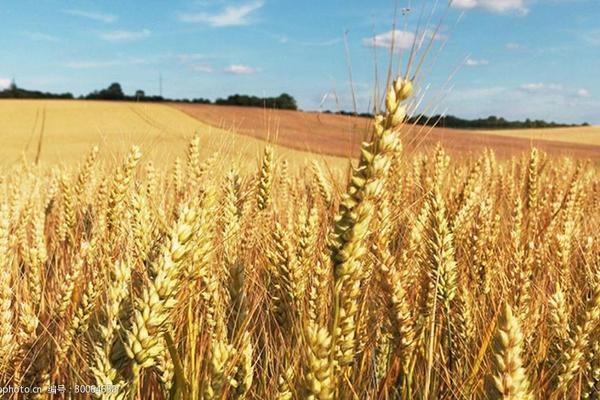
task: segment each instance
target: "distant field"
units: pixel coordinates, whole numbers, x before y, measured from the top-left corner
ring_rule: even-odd
[[[282,145],[294,148],[316,152],[346,156],[365,138],[371,123],[371,119],[310,112],[300,112],[285,110],[265,110],[258,108],[227,106],[184,104],[175,104],[172,106],[195,118],[212,125],[261,139],[272,138]]]
[[[253,168],[266,139],[278,145],[277,154],[301,165],[316,153],[331,165],[340,163],[346,166],[344,158],[356,153],[359,144],[369,134],[370,119],[310,112],[300,112],[224,106],[179,104],[171,105],[144,103],[44,100],[0,100],[0,162],[5,165],[19,160],[23,156],[32,161],[36,156],[41,138],[40,161],[45,162],[68,162],[81,160],[93,144],[100,144],[104,158],[117,159],[134,143],[141,146],[145,159],[168,165],[177,157],[185,157],[186,146],[194,133],[200,133],[202,140],[202,156],[207,157],[219,150],[223,154],[231,154],[235,163],[243,164],[250,160]],[[477,132],[438,128],[410,127],[402,133],[406,149],[425,148],[441,141],[449,152],[459,154],[480,152],[484,147],[491,147],[501,156],[508,156],[528,150],[532,143],[549,153],[570,155],[600,160],[600,151],[598,135],[600,128],[579,128],[568,130]],[[552,140],[539,140],[540,136]]]
[[[492,130],[480,131],[481,133],[495,135],[523,138],[535,140],[555,141],[585,144],[600,145],[600,126],[591,126],[589,127],[559,128],[539,129],[506,130],[496,131]]]
[[[282,110],[265,110],[254,108],[192,104],[174,104],[172,106],[201,121],[222,128],[258,138],[276,138],[279,144],[293,148],[313,151],[340,156],[355,154],[361,141],[366,137],[371,123],[371,119],[313,112],[298,112]],[[531,147],[532,142],[527,135],[533,135],[536,146],[552,154],[563,154],[600,160],[600,133],[594,136],[594,132],[600,132],[600,128],[577,128],[561,130],[523,131],[505,131],[483,132],[468,130],[420,127],[407,127],[403,134],[404,143],[409,149],[430,146],[440,141],[444,144],[447,150],[454,153],[477,152],[487,147],[492,147],[500,156],[509,156],[526,151]],[[546,140],[540,140],[547,131],[549,136]]]
[[[92,145],[99,144],[105,157],[118,158],[133,144],[139,144],[145,157],[161,164],[174,162],[175,157],[185,157],[186,148],[193,133],[199,133],[202,139],[201,153],[205,158],[217,151],[235,154],[235,163],[241,163],[248,160],[255,160],[265,146],[263,141],[235,134],[215,127],[191,117],[174,108],[159,104],[118,102],[43,100],[0,100],[0,159],[3,164],[13,163],[23,156],[32,161],[36,156],[41,137],[40,161],[45,162],[66,162],[83,160]],[[306,153],[281,148],[277,154],[293,160],[305,158]]]

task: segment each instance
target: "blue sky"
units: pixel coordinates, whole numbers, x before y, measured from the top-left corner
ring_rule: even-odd
[[[296,97],[302,109],[352,109],[348,63],[343,38],[346,31],[353,85],[359,111],[369,111],[373,99],[375,60],[382,76],[389,59],[389,47],[395,1],[373,0],[251,0],[95,1],[14,0],[0,2],[0,86],[6,86],[13,77],[23,87],[56,92],[70,91],[77,95],[107,86],[117,80],[129,94],[140,88],[151,94],[158,94],[160,73],[163,79],[163,95],[170,97],[222,97],[235,93],[271,95],[287,92]],[[539,118],[564,122],[583,122],[600,123],[600,5],[597,0],[454,0],[440,27],[440,33],[429,56],[420,86],[425,98],[421,104],[424,111],[451,114],[471,118],[494,114],[512,119]],[[426,6],[425,21],[433,14],[424,37],[435,28],[446,9],[444,0],[432,13],[432,1],[398,0],[398,8],[411,7],[406,17],[399,15],[396,36],[399,47],[407,47],[413,37],[422,7]]]

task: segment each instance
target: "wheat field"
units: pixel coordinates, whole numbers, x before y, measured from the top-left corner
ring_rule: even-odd
[[[483,130],[478,132],[485,134],[492,135],[507,136],[517,138],[524,138],[536,141],[542,140],[549,141],[555,141],[567,143],[575,143],[596,145],[600,145],[600,127],[596,126],[589,126],[585,127],[550,128],[542,129],[526,129],[504,130]]]
[[[307,168],[296,168],[278,148],[264,144],[255,170],[237,163],[218,163],[232,154],[201,155],[203,139],[197,134],[173,165],[156,165],[135,145],[115,166],[94,145],[79,162],[47,167],[24,159],[4,170],[0,184],[0,387],[5,398],[212,399],[559,399],[600,398],[600,170],[585,160],[552,157],[537,149],[500,161],[492,150],[452,159],[440,144],[433,150],[407,153],[400,139],[412,82],[400,79],[390,86],[386,100],[387,110],[373,121],[374,133],[350,171],[315,159]]]
[[[230,155],[229,159],[243,166],[253,164],[264,145],[264,141],[239,134],[233,130],[210,125],[187,115],[177,109],[164,104],[123,102],[64,100],[0,100],[0,165],[9,166],[24,159],[49,164],[62,163],[66,165],[79,162],[92,145],[98,145],[102,150],[98,156],[103,162],[118,163],[133,143],[139,146],[144,155],[144,159],[162,168],[169,168],[185,151],[191,135],[195,133],[200,138],[199,155],[205,159],[219,153]],[[287,158],[294,165],[301,163],[308,157],[315,156],[303,151],[295,150],[275,145],[278,154]],[[339,157],[322,156],[321,159],[331,165],[340,165],[346,161]]]
[[[358,156],[360,143],[371,131],[370,119],[323,113],[263,109],[248,107],[204,105],[67,100],[0,100],[0,165],[9,166],[23,159],[50,164],[62,163],[66,165],[79,162],[92,145],[100,145],[99,160],[118,164],[133,143],[139,146],[145,159],[162,168],[171,167],[182,156],[194,132],[201,138],[200,157],[207,158],[219,153],[224,163],[234,162],[242,166],[250,165],[254,167],[266,140],[271,142],[279,157],[287,158],[292,167],[304,168],[306,160],[316,159],[335,169],[346,166],[348,156]],[[412,153],[415,149],[430,148],[441,142],[450,154],[478,153],[492,147],[500,160],[525,152],[533,145],[551,155],[589,158],[596,163],[600,163],[600,142],[597,127],[517,130],[483,131],[416,126],[405,126],[400,135],[406,150]]]

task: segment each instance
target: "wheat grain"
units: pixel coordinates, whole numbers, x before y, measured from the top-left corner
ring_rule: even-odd
[[[526,371],[521,358],[523,339],[518,320],[513,314],[510,305],[505,305],[498,319],[497,326],[497,331],[494,343],[494,368],[493,373],[489,378],[490,383],[489,395],[491,399],[511,399],[515,400],[520,399],[534,399],[529,389],[529,383]]]

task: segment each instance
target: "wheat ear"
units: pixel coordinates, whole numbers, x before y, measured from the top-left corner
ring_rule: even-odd
[[[498,319],[496,335],[494,342],[494,364],[492,373],[488,378],[490,388],[487,394],[489,399],[518,400],[529,400],[533,398],[529,388],[529,383],[526,371],[521,357],[523,341],[523,337],[518,318],[514,316],[510,306],[506,303]]]

